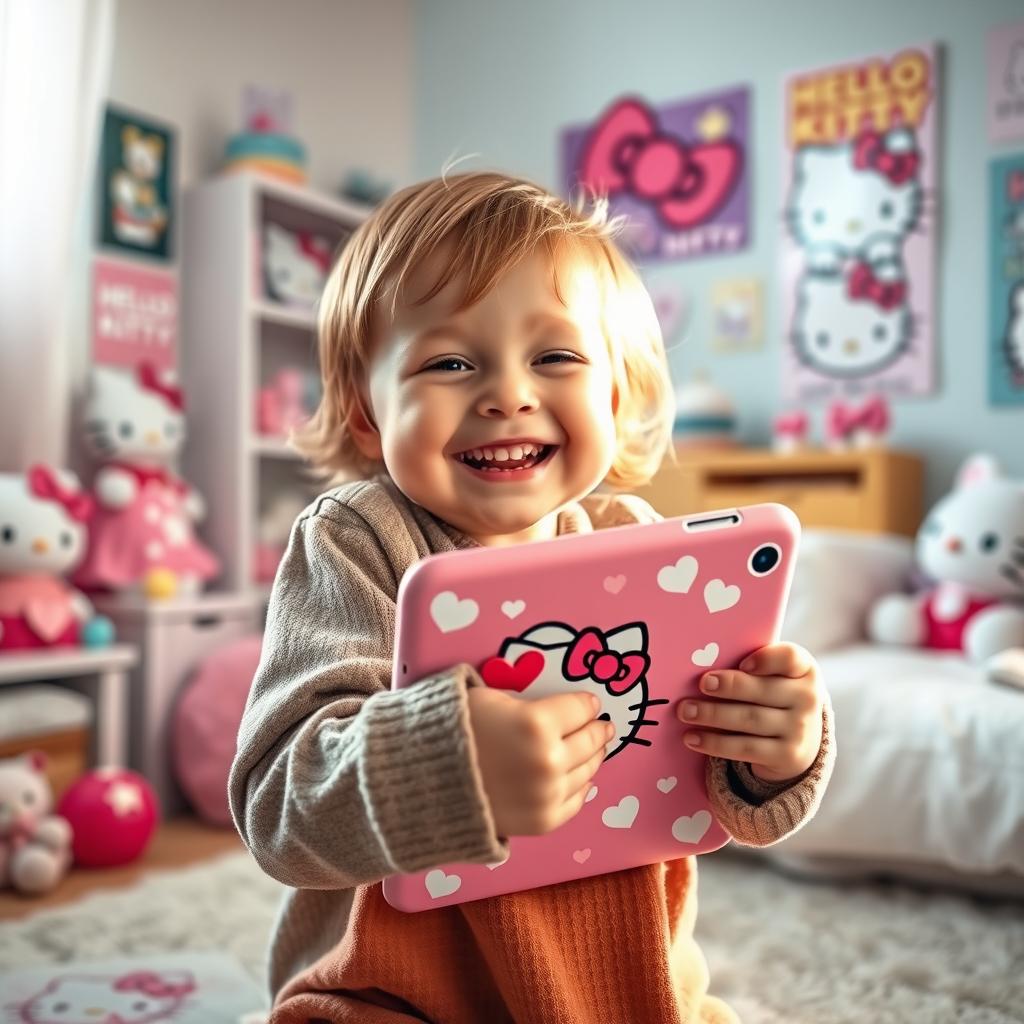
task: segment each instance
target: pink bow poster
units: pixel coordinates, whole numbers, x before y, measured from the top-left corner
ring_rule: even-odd
[[[894,396],[929,393],[934,386],[934,256],[936,232],[938,81],[937,48],[925,45],[792,76],[786,82],[784,195],[786,228],[782,244],[785,398],[801,401],[854,397],[871,391]]]
[[[611,216],[625,215],[628,223],[622,239],[634,258],[645,261],[669,261],[737,251],[746,247],[749,239],[749,184],[747,143],[749,128],[749,89],[739,87],[654,108],[638,97],[618,98],[591,124],[570,127],[562,133],[561,152],[564,182],[569,195],[608,196]]]

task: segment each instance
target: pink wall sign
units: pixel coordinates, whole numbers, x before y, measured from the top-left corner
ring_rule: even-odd
[[[173,272],[98,257],[94,263],[92,316],[93,356],[96,363],[134,366],[146,360],[160,369],[175,369],[177,364],[178,310],[177,275]]]

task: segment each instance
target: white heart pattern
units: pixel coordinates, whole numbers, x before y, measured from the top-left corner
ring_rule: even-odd
[[[433,899],[443,898],[452,895],[461,887],[462,878],[455,874],[447,875],[442,869],[438,868],[428,872],[425,878],[426,888]]]
[[[699,567],[697,559],[690,555],[684,555],[672,565],[664,566],[658,571],[657,578],[658,586],[663,590],[670,593],[688,593],[697,575]]]
[[[507,863],[510,858],[510,851],[503,859],[493,862],[487,863],[487,868],[492,871],[498,868]]]
[[[504,615],[510,619],[514,619],[520,615],[525,610],[526,604],[524,600],[516,600],[502,602],[501,609]]]
[[[737,604],[740,599],[741,593],[739,586],[735,585],[727,585],[720,579],[713,579],[704,587],[704,598],[706,606],[711,613],[719,612],[730,608]]]
[[[622,589],[627,581],[626,575],[618,574],[620,575],[606,577],[603,583],[604,589],[608,592],[617,595]]]
[[[701,810],[690,816],[682,816],[676,819],[672,826],[672,836],[681,843],[695,844],[701,840],[711,825],[711,813],[707,810]]]
[[[479,605],[469,597],[461,601],[453,591],[445,591],[436,595],[431,602],[430,609],[431,617],[440,630],[445,633],[456,631],[467,627],[477,620],[479,613]]]
[[[628,795],[621,799],[617,805],[606,808],[602,814],[602,821],[608,828],[625,829],[631,828],[637,816],[639,809],[639,801],[637,797]]]
[[[660,792],[666,794],[672,791],[677,784],[677,777],[667,777],[665,778],[658,779],[656,785]]]
[[[694,651],[691,656],[693,664],[702,667],[709,667],[713,665],[719,654],[719,647],[717,643],[711,642],[702,648]]]
[[[589,847],[584,849],[574,851],[572,855],[575,862],[582,865],[584,863],[590,858],[592,851]]]
[[[585,802],[589,803],[591,801],[597,796],[598,792],[598,788],[592,785],[588,791],[585,797]]]

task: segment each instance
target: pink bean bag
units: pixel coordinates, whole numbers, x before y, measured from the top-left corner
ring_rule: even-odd
[[[183,690],[175,708],[172,730],[172,752],[177,780],[190,803],[205,821],[222,826],[232,826],[227,795],[228,774],[235,753],[237,733],[253,678],[260,660],[262,635],[254,634],[234,641],[214,651],[203,660]]]

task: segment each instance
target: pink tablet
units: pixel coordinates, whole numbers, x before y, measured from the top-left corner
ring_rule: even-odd
[[[499,864],[453,864],[384,880],[386,901],[402,911],[418,911],[719,849],[729,838],[712,814],[704,782],[705,757],[685,748],[674,706],[682,696],[697,693],[697,679],[709,669],[735,667],[745,656],[777,638],[796,555],[800,523],[788,507],[766,504],[574,535],[513,547],[487,547],[432,556],[414,565],[399,587],[394,689],[465,661],[477,667],[487,684],[530,699],[576,689],[596,693],[616,731],[579,815],[544,837],[511,837],[509,858]]]

